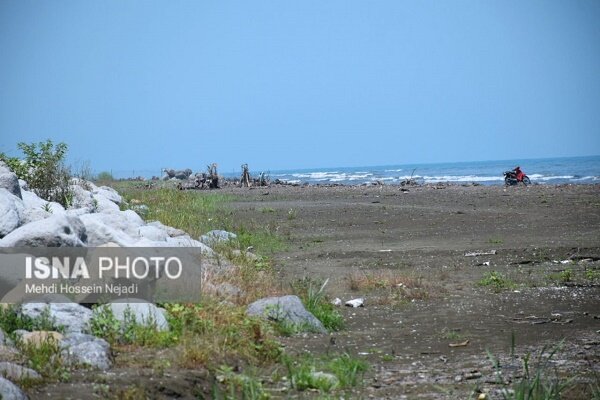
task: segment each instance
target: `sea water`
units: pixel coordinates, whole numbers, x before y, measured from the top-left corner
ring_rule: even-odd
[[[460,184],[474,182],[485,185],[504,184],[503,172],[518,166],[530,177],[532,183],[547,184],[591,184],[600,183],[600,156],[585,157],[552,158],[521,160],[485,161],[450,163],[422,164],[403,164],[383,166],[328,168],[300,169],[296,170],[272,171],[267,172],[272,180],[278,179],[292,183],[327,184],[357,184],[379,182],[387,184],[398,184],[404,180],[412,178],[421,183],[435,183],[446,182]]]

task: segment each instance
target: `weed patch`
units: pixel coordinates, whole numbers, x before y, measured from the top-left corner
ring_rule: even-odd
[[[324,327],[329,330],[337,331],[343,328],[344,324],[343,317],[337,310],[325,293],[324,290],[329,280],[323,282],[306,277],[291,284],[293,292],[301,298],[307,310],[323,323]]]
[[[562,347],[563,341],[551,349],[544,346],[536,358],[532,359],[531,353],[526,354],[522,361],[522,372],[521,376],[514,380],[511,385],[507,384],[502,376],[501,366],[498,360],[488,350],[488,356],[494,366],[498,378],[498,382],[502,387],[501,394],[505,400],[526,400],[543,399],[548,400],[561,399],[564,392],[573,385],[572,379],[563,379],[553,365],[553,358]]]
[[[490,271],[485,274],[484,277],[477,283],[481,286],[488,287],[492,287],[496,291],[500,291],[514,288],[516,285],[514,282],[508,279],[502,274],[496,271]]]

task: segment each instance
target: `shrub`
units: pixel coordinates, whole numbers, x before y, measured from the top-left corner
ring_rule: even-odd
[[[68,146],[64,143],[55,144],[49,139],[45,142],[34,143],[28,144],[23,142],[17,143],[25,158],[23,159],[8,157],[4,154],[0,154],[0,158],[16,173],[19,178],[27,181],[30,188],[40,197],[48,201],[57,202],[66,207],[70,205],[72,201],[72,193],[69,182],[71,177],[69,169],[65,166],[64,161]]]
[[[97,181],[112,181],[114,180],[113,176],[110,172],[106,171],[103,171],[99,173],[96,178]]]

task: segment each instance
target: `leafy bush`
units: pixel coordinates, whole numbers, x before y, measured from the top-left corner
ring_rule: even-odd
[[[114,180],[113,176],[110,172],[106,171],[103,171],[97,174],[96,179],[98,181],[112,181]]]
[[[64,143],[55,144],[49,139],[45,142],[34,143],[28,144],[23,142],[17,143],[24,156],[24,160],[14,157],[9,157],[2,153],[0,157],[13,171],[19,178],[27,181],[30,188],[40,197],[48,201],[57,202],[66,207],[71,204],[73,195],[70,186],[70,172],[64,162],[68,146]]]
[[[0,329],[14,337],[13,332],[16,330],[23,329],[28,331],[43,330],[64,330],[56,325],[55,319],[51,317],[49,308],[45,308],[39,316],[35,318],[30,317],[22,313],[18,306],[12,305],[8,305],[4,307],[0,307]]]

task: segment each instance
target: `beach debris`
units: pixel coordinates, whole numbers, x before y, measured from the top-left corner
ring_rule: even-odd
[[[449,347],[464,347],[468,345],[469,344],[469,340],[468,339],[462,342],[456,343],[451,343],[450,342]]]
[[[242,173],[240,180],[240,187],[250,187],[251,183],[251,181],[248,164],[243,164],[241,165]]]
[[[335,298],[331,303],[335,306],[340,306],[342,304],[342,300],[339,298]]]
[[[465,253],[464,257],[475,257],[485,255],[495,255],[497,254],[497,250],[492,250],[488,251],[479,251],[469,252]]]
[[[392,250],[390,249],[380,249],[379,252],[392,252]]]
[[[490,266],[490,261],[485,261],[487,262],[483,262],[482,265],[485,266]]]
[[[477,379],[482,377],[482,373],[477,370],[473,370],[469,372],[464,374],[464,379],[467,380]]]
[[[345,305],[351,307],[355,308],[360,307],[364,307],[364,299],[362,298],[356,298],[358,299],[353,299],[346,302]]]
[[[212,189],[219,188],[219,178],[217,170],[217,163],[211,163],[213,164],[207,166],[207,177],[209,184],[209,188]]]
[[[400,185],[403,186],[417,186],[418,184],[418,182],[414,179],[413,178],[415,170],[416,172],[416,167],[412,172],[409,178],[400,181]]]
[[[566,260],[562,260],[561,259],[560,264],[571,264],[572,262],[572,260],[568,259]]]

